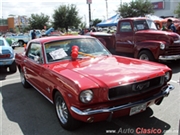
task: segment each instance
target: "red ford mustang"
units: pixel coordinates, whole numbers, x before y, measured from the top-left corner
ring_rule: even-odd
[[[32,86],[51,102],[54,104],[58,119],[62,127],[68,130],[76,129],[80,122],[80,121],[87,122],[96,122],[127,115],[133,115],[143,111],[149,106],[153,104],[159,105],[165,96],[167,96],[174,87],[167,83],[171,78],[172,73],[170,68],[165,65],[141,60],[118,56],[110,54],[104,46],[95,38],[87,36],[59,36],[55,37],[47,37],[31,40],[26,47],[25,52],[17,54],[15,58],[18,68],[20,72],[22,85],[26,88]]]

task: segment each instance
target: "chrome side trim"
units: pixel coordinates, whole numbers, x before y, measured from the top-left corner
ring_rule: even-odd
[[[77,108],[72,106],[70,107],[73,112],[79,115],[83,116],[87,115],[91,115],[101,113],[111,112],[120,110],[133,107],[138,105],[141,104],[146,103],[159,98],[169,96],[167,95],[171,92],[170,91],[174,89],[174,86],[170,84],[167,85],[161,89],[162,91],[152,97],[149,98],[145,100],[141,100],[136,102],[126,104],[114,107],[100,109],[94,110],[86,110],[82,111]]]
[[[54,104],[52,100],[51,100],[38,89],[33,85],[32,86],[32,82],[31,84],[27,79],[26,81],[35,89],[42,95],[50,102],[53,104]]]

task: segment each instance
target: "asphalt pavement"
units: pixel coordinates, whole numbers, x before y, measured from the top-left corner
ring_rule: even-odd
[[[112,134],[127,135],[154,135],[156,130],[156,134],[161,135],[178,135],[178,131],[180,127],[180,84],[177,82],[180,78],[180,61],[173,61],[162,63],[168,65],[173,70],[173,75],[170,83],[176,87],[170,94],[167,98],[166,97],[160,106],[154,105],[149,108],[144,112],[128,117],[129,116],[114,119],[110,122],[106,121],[95,123],[87,124],[89,123],[83,123],[80,128],[74,131],[67,131],[62,128],[59,123],[56,117],[54,106],[39,93],[33,88],[27,89],[23,88],[20,82],[20,76],[18,70],[15,74],[11,74],[4,69],[0,69],[0,108],[0,135],[108,135]],[[20,52],[24,49],[19,47],[15,49],[15,52]],[[146,132],[150,130],[152,132]]]

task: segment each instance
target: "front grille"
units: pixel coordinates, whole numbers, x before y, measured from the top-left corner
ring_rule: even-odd
[[[153,89],[155,89],[163,85],[164,83],[164,77],[156,77],[158,78],[154,78],[146,81],[141,82],[128,85],[122,86],[117,87],[109,89],[109,93],[108,93],[110,101],[111,100],[112,100],[120,98],[128,97],[136,95],[143,93],[144,93]]]
[[[165,54],[168,55],[179,55],[180,53],[180,45],[172,45],[168,46],[165,50]]]
[[[10,58],[10,54],[3,54],[5,55],[0,54],[0,57],[1,59]]]

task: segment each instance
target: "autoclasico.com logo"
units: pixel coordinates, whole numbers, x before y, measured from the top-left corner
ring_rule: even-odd
[[[108,133],[110,134],[114,134],[112,133],[117,134],[135,134],[133,133],[140,135],[142,135],[147,134],[145,135],[152,134],[156,134],[154,135],[162,134],[166,132],[176,133],[179,131],[175,130],[171,131],[163,130],[159,128],[149,128],[137,127],[136,129],[130,128],[120,128],[117,130],[106,130],[107,135]]]

